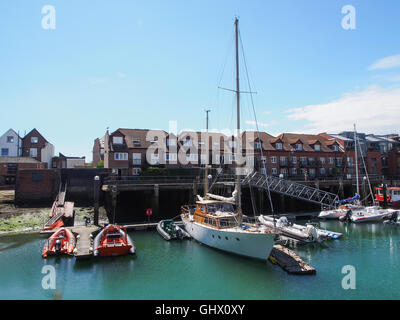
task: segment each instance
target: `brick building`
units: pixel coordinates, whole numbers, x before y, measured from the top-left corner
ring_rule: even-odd
[[[74,157],[66,156],[61,153],[59,153],[59,155],[55,157],[52,158],[52,164],[51,168],[60,168],[58,169],[65,168],[80,168],[85,167],[85,157]]]
[[[22,139],[22,157],[30,157],[35,159],[41,162],[47,163],[48,167],[51,167],[52,163],[52,159],[54,155],[54,146],[50,143],[35,129],[33,129],[26,135]]]
[[[19,170],[24,169],[43,169],[47,167],[47,164],[38,161],[32,158],[28,157],[0,157],[0,185],[15,185],[17,174]]]

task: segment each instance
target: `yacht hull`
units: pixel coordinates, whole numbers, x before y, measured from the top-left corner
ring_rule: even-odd
[[[199,242],[208,246],[214,248],[235,254],[251,258],[263,260],[267,260],[274,244],[274,234],[270,233],[243,231],[237,228],[225,229],[215,229],[190,220],[190,219],[183,215],[181,216],[185,228],[192,238],[193,238]]]

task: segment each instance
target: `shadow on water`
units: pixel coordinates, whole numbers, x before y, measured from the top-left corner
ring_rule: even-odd
[[[36,234],[20,234],[4,235],[0,236],[0,252],[1,252],[17,248],[25,245],[29,243],[36,242],[38,239],[38,234],[34,233]]]

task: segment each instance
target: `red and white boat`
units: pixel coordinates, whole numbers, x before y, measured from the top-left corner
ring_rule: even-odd
[[[387,203],[389,206],[396,207],[400,207],[400,187],[387,187],[386,193],[387,197]],[[382,187],[376,187],[376,192],[375,197],[376,201],[378,201],[381,206],[384,204],[384,200],[383,189]]]
[[[135,247],[132,241],[128,235],[125,227],[111,224],[101,230],[99,234],[95,237],[93,245],[94,247],[94,256],[115,256],[131,254],[135,254]]]
[[[69,230],[65,228],[61,228],[52,235],[47,241],[45,245],[42,253],[42,257],[45,258],[50,255],[61,255],[63,254],[72,255],[75,247],[75,237],[73,233]]]

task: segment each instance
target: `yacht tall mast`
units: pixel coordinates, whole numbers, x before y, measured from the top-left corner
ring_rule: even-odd
[[[360,195],[359,186],[358,168],[358,161],[357,144],[357,139],[356,126],[354,123],[354,138],[355,156],[355,160],[356,180],[357,194]]]
[[[208,126],[208,113],[212,110],[205,110],[206,114],[206,141],[204,141],[204,145],[206,149],[205,151],[206,155],[205,168],[205,186],[204,195],[206,196],[208,192],[209,186],[208,175],[208,171],[209,153],[209,145]]]
[[[240,98],[239,75],[239,51],[238,28],[238,18],[235,18],[235,36],[236,58],[236,92],[237,114],[237,129],[236,152],[236,169],[240,156],[241,149],[240,122]],[[237,198],[238,220],[240,226],[242,219],[241,196],[240,175],[237,169],[236,176],[236,182]]]

